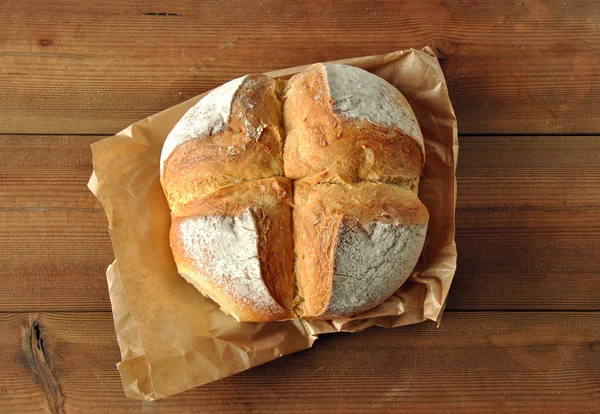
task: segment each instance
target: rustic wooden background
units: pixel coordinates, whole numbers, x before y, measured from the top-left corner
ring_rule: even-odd
[[[0,412],[257,412],[454,412],[600,412],[600,16],[598,0],[470,1],[283,1],[154,1],[0,0],[0,339]],[[461,133],[457,216],[458,270],[440,329],[431,324],[322,337],[314,348],[159,402],[144,403],[124,397],[115,363],[119,360],[104,271],[113,258],[104,211],[85,187],[92,168],[89,145],[136,121],[241,75],[320,61],[375,54],[427,45],[436,51],[447,78]]]

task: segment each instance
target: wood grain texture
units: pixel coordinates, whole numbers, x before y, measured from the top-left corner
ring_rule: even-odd
[[[101,205],[88,190],[86,185],[92,170],[90,144],[100,138],[75,136],[65,137],[0,136],[0,280],[0,310],[109,310],[110,306],[107,286],[104,274],[107,266],[114,258],[108,232],[108,223]]]
[[[458,270],[448,301],[448,310],[555,309],[600,309],[600,204],[600,137],[461,137],[457,217]],[[53,137],[1,136],[0,142],[0,204],[0,311],[110,310],[105,274],[106,267],[113,259],[104,211],[85,186],[92,168],[89,144],[99,138],[74,136]]]
[[[600,275],[600,203],[600,139],[596,137],[461,137],[458,178],[457,222],[458,270],[448,300],[448,309],[597,309],[600,304],[600,290],[597,285]]]
[[[22,0],[11,4],[0,18],[0,133],[114,133],[134,122],[248,72],[259,72],[320,61],[375,54],[430,44],[440,58],[463,133],[600,133],[600,84],[597,69],[600,65],[600,4],[596,0],[574,1],[553,0],[503,1],[438,0],[425,2],[399,2],[395,0],[322,2],[317,0],[294,2],[279,0],[240,2],[235,0],[194,2],[150,0],[144,4],[122,0],[99,2]]]
[[[368,412],[545,413],[598,412],[600,405],[600,138],[600,99],[600,1],[522,0],[502,1],[440,0],[417,2],[341,0],[325,4],[321,1],[151,0],[142,3],[113,0],[101,2],[19,0],[6,5],[0,17],[0,397],[0,412],[104,413],[293,412],[363,413]],[[373,329],[363,333],[323,336],[313,348],[159,402],[145,403],[125,398],[115,364],[119,358],[104,272],[113,257],[104,211],[85,186],[92,170],[89,145],[102,137],[87,134],[112,134],[134,122],[248,72],[260,72],[319,61],[375,54],[430,44],[441,61],[463,135],[459,159],[457,219],[458,269],[441,326],[422,324],[393,330]],[[556,134],[564,136],[517,137],[509,134]]]
[[[0,374],[0,412],[40,412],[47,402],[61,401],[59,408],[65,412],[105,413],[122,412],[180,413],[187,412],[307,412],[314,410],[331,413],[400,412],[429,412],[442,406],[444,412],[476,413],[489,412],[593,412],[600,402],[600,320],[597,313],[447,313],[440,328],[432,324],[423,324],[390,330],[373,329],[357,334],[325,335],[310,349],[158,402],[146,403],[125,398],[115,365],[119,356],[110,313],[22,314],[0,314],[0,335],[3,369]],[[36,323],[38,332],[33,336],[42,343],[43,359],[33,369],[26,356],[31,352],[28,337]],[[52,377],[38,375],[39,369],[46,370]]]

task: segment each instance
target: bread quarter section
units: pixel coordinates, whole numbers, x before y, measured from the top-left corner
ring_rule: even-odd
[[[287,134],[284,151],[285,176],[294,179],[300,179],[308,176],[319,175],[322,182],[348,182],[367,181],[392,183],[416,190],[424,161],[423,137],[414,114],[407,101],[397,89],[381,78],[359,68],[335,64],[315,64],[291,78],[287,89],[283,115]]]
[[[428,211],[413,192],[393,185],[364,182],[344,185],[332,184],[314,184],[304,181],[295,181],[295,206],[293,215],[295,228],[296,272],[303,300],[302,309],[303,316],[325,318],[352,316],[376,306],[393,294],[410,275],[421,253],[425,238],[428,220]]]
[[[244,182],[221,188],[203,199],[192,203],[182,210],[183,216],[173,216],[170,238],[172,250],[180,273],[204,294],[217,302],[225,312],[239,320],[256,322],[288,319],[294,316],[290,310],[294,305],[293,246],[291,216],[291,182],[284,178],[271,178],[262,180]]]
[[[168,136],[164,145],[161,156],[161,181],[171,209],[175,213],[187,203],[202,197],[223,186],[243,181],[259,179],[283,175],[281,115],[281,103],[277,93],[276,81],[264,75],[250,75],[231,81],[209,93],[185,114]]]

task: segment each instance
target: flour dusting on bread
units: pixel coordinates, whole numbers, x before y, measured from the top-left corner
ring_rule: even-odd
[[[390,292],[394,292],[406,281],[420,256],[426,234],[427,224],[413,226],[375,222],[364,225],[360,224],[352,225],[342,222],[339,229],[334,265],[333,285],[330,302],[324,315],[351,316],[370,309],[389,297]]]
[[[160,174],[163,175],[165,162],[176,147],[187,141],[217,134],[225,130],[229,121],[233,101],[237,91],[242,85],[248,76],[244,76],[233,80],[211,91],[184,115],[169,134],[164,144],[161,155],[160,166]]]
[[[407,101],[396,88],[383,79],[362,69],[350,66],[337,64],[323,64],[327,78],[330,97],[332,98],[334,111],[349,119],[366,119],[374,124],[397,128],[423,145],[423,136]]]
[[[185,253],[191,260],[194,266],[201,274],[203,278],[207,278],[213,286],[217,287],[225,293],[229,301],[251,307],[260,312],[264,311],[277,312],[281,307],[272,297],[262,279],[258,248],[259,231],[254,217],[249,208],[240,215],[236,217],[222,216],[203,216],[187,217],[181,222],[180,233]]]

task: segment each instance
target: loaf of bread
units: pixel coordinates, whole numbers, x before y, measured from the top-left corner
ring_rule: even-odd
[[[425,160],[423,137],[410,105],[398,90],[381,78],[358,68],[335,64],[314,64],[287,81],[260,75],[250,75],[231,81],[209,93],[185,114],[167,137],[160,159],[161,182],[172,213],[170,241],[179,274],[239,321],[253,322],[283,320],[297,317],[327,319],[352,316],[375,307],[397,291],[410,275],[421,254],[427,229],[429,213],[417,196],[418,182]]]

